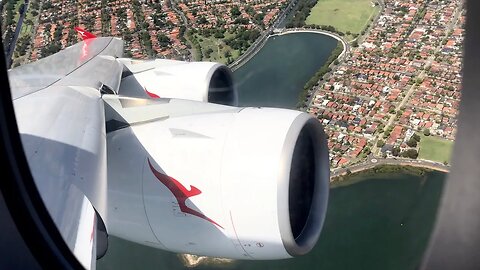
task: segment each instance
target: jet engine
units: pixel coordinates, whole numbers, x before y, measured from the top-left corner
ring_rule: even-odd
[[[105,95],[107,119],[108,179],[109,188],[107,229],[110,234],[142,244],[175,252],[238,259],[279,259],[302,255],[310,251],[318,240],[327,209],[329,178],[328,151],[324,132],[318,120],[305,113],[282,109],[258,108],[240,108],[183,100],[168,99],[144,100]]]
[[[236,105],[237,101],[236,91],[234,89],[231,71],[224,65],[218,63],[208,62],[188,62],[160,59],[146,61],[127,59],[118,60],[125,65],[120,86],[119,93],[126,96],[137,96],[140,92],[151,98],[175,98],[207,102],[216,103],[226,105]]]

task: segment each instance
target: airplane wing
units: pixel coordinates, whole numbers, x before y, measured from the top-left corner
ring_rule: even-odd
[[[113,38],[98,38],[89,43],[81,42],[58,53],[35,62],[9,71],[9,77],[17,123],[28,162],[42,198],[65,241],[83,265],[88,268],[95,264],[96,254],[93,233],[96,228],[96,210],[102,217],[106,215],[106,151],[104,109],[101,93],[105,88],[117,92],[122,69],[121,65],[115,61],[115,56],[120,56],[123,50],[123,41]]]
[[[329,165],[325,134],[317,119],[301,112],[281,109],[233,107],[237,101],[231,71],[224,65],[213,63],[190,63],[168,60],[141,61],[122,58],[123,42],[116,38],[89,38],[58,53],[33,63],[10,70],[9,77],[17,122],[29,166],[43,200],[64,239],[72,251],[86,268],[95,268],[95,257],[106,250],[96,250],[100,245],[107,246],[98,229],[105,224],[107,233],[142,244],[176,252],[242,259],[280,259],[304,254],[312,249],[318,239],[325,215],[328,197]]]

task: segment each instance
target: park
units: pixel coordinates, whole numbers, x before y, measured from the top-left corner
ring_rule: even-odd
[[[366,28],[369,23],[380,10],[379,5],[374,3],[376,1],[368,0],[318,0],[317,4],[312,8],[310,14],[307,18],[305,23],[308,25],[312,24],[315,25],[330,25],[336,28],[335,29],[344,33],[359,34]]]
[[[437,137],[431,136],[424,136],[422,133],[421,138],[419,145],[420,148],[419,153],[419,159],[431,160],[444,163],[445,162],[449,163],[452,150],[453,146],[453,141],[448,140]]]

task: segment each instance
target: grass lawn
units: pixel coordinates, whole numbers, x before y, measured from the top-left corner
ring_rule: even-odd
[[[202,51],[203,57],[202,61],[211,61],[223,63],[227,63],[227,59],[225,53],[230,50],[231,58],[235,59],[239,57],[239,51],[233,49],[229,46],[224,43],[221,39],[217,39],[212,36],[208,37],[203,36],[196,34],[195,37],[199,42]],[[209,48],[214,51],[210,53],[209,57],[205,57],[206,53]],[[229,34],[224,35],[227,37]]]
[[[366,27],[370,20],[381,9],[377,7],[372,6],[372,0],[318,0],[317,4],[312,9],[310,14],[306,20],[306,24],[325,25],[331,25],[336,28],[336,29],[345,33],[349,31],[352,33],[358,34]]]
[[[19,19],[20,15],[19,11],[22,4],[25,4],[25,0],[17,0],[16,4],[15,2],[14,11],[15,15],[14,17],[14,21],[17,23]],[[28,18],[30,11],[29,13],[27,8],[27,13],[24,19],[24,21]]]
[[[28,34],[31,35],[33,35],[33,26],[29,24],[25,23],[25,19],[24,22],[22,25],[22,27],[20,31],[19,37],[22,37]]]
[[[34,18],[32,14],[31,13],[31,8],[28,8],[23,21],[22,27],[19,34],[19,37],[22,37],[28,34],[32,35],[33,33],[33,25],[31,25],[27,23],[29,20],[33,22]],[[26,2],[22,0],[18,0],[15,7],[16,10],[15,21],[18,21],[19,19],[19,11],[18,13],[21,4],[25,3]]]
[[[424,136],[422,133],[421,137],[419,153],[419,158],[441,162],[446,162],[444,161],[450,162],[450,158],[453,146],[453,142],[448,140],[437,137],[431,136]]]

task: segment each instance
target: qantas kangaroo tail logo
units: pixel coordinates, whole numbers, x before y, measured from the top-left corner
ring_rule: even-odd
[[[156,98],[160,98],[160,96],[158,96],[158,95],[147,90],[145,86],[144,89],[144,90],[149,97],[156,99]]]
[[[74,29],[77,33],[81,35],[82,39],[85,40],[95,38],[97,37],[93,34],[79,27],[74,27]]]
[[[181,212],[199,217],[223,229],[223,227],[214,221],[203,214],[193,209],[189,208],[186,204],[186,200],[190,197],[198,195],[202,193],[197,187],[190,185],[190,190],[183,186],[182,184],[172,177],[166,175],[159,172],[154,168],[149,159],[148,158],[148,163],[151,170],[155,177],[163,184],[169,189],[176,199],[180,208]]]

